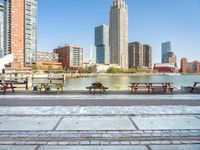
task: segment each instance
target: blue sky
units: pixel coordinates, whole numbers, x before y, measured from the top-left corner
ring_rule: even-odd
[[[129,8],[129,42],[138,41],[146,44],[150,44],[153,48],[153,62],[156,63],[161,61],[161,43],[167,41],[172,41],[172,46],[173,50],[178,57],[178,61],[182,57],[186,57],[191,60],[200,60],[200,0],[125,0]],[[66,43],[70,45],[77,45],[84,48],[85,57],[88,57],[90,45],[94,45],[94,27],[101,24],[105,24],[109,25],[109,11],[113,0],[38,0],[38,42],[38,50],[47,51],[51,51],[58,46]]]

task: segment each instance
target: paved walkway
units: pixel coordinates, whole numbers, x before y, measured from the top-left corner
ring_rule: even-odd
[[[166,95],[137,95],[127,94],[119,95],[121,94],[109,95],[87,95],[89,94],[75,95],[71,94],[67,95],[37,95],[29,93],[31,94],[29,95],[15,95],[11,94],[11,95],[0,96],[0,106],[160,106],[164,105],[173,106],[181,105],[192,106],[200,106],[200,96],[198,95],[192,94],[186,95],[188,94]]]
[[[4,102],[11,100],[11,102],[21,102],[25,99],[26,103],[32,100],[39,105],[41,100],[48,101],[57,101],[69,99],[73,101],[80,97],[81,97],[79,101],[85,102],[85,98],[91,101],[106,101],[113,100],[109,95],[98,96],[84,95],[79,96],[71,95],[56,96],[52,95],[49,96],[45,95],[41,96],[35,95],[26,96],[20,95],[9,95],[4,97],[0,95],[0,103],[2,107],[0,107],[0,150],[63,150],[67,149],[72,150],[167,150],[171,149],[180,150],[200,150],[200,106],[194,106],[177,104],[172,106],[167,106],[160,103],[167,101],[169,97],[172,101],[192,103],[199,100],[199,95],[184,95],[180,101],[181,95],[167,95],[159,99],[157,95],[143,96],[145,97],[138,96],[116,95],[116,99],[113,101],[120,101],[124,103],[136,100],[140,101],[141,106],[88,106],[84,107],[80,106],[54,106],[22,107],[21,104],[17,107],[6,106]],[[143,101],[152,101],[153,99],[155,102],[159,101],[161,106],[142,106]]]
[[[100,116],[98,115],[107,116],[119,116],[140,115],[159,115],[157,114],[164,115],[200,115],[200,107],[198,106],[146,106],[119,106],[115,107],[113,106],[101,107],[103,106],[89,107],[72,106],[68,107],[61,106],[53,107],[32,107],[34,106],[28,107],[7,107],[3,106],[5,107],[0,107],[0,116],[6,115],[17,116],[31,116],[36,115],[34,116],[41,115],[47,115],[54,116],[58,115],[65,116]]]
[[[133,116],[92,116],[81,116],[77,117],[73,116],[28,116],[30,117],[22,116],[0,116],[0,149],[4,150],[7,149],[34,149],[53,149],[64,149],[69,148],[78,150],[78,146],[93,146],[88,149],[95,150],[99,150],[101,145],[106,150],[117,150],[121,148],[122,150],[143,149],[151,150],[164,149],[171,145],[188,145],[186,146],[179,146],[180,150],[184,150],[188,146],[193,150],[200,148],[200,115],[148,115],[144,116],[138,115]],[[81,147],[84,150],[89,148],[87,147]],[[29,145],[31,147],[25,147]]]

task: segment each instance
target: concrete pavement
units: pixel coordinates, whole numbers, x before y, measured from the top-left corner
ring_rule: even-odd
[[[198,95],[192,94],[186,95],[188,94],[166,95],[142,95],[122,94],[106,95],[108,94],[98,95],[84,94],[78,95],[74,94],[64,95],[49,95],[47,94],[39,95],[31,93],[30,94],[24,95],[12,95],[14,94],[0,96],[0,106],[160,106],[164,105],[173,106],[181,105],[190,106],[200,106],[200,96]]]
[[[183,150],[200,150],[200,106],[196,105],[195,101],[199,102],[199,95],[168,95],[164,96],[152,95],[145,96],[137,95],[114,95],[117,97],[113,97],[108,95],[64,95],[60,96],[50,95],[44,95],[40,96],[36,95],[8,95],[4,96],[0,96],[0,150],[63,150],[67,149],[76,150],[166,150],[170,149]],[[67,102],[70,102],[65,100],[76,101],[78,98],[81,103],[94,101],[96,104],[103,103],[103,106],[61,106],[60,100]],[[126,106],[105,106],[104,106],[108,100],[113,103],[117,103],[118,100]],[[127,106],[130,101],[137,101],[141,103],[140,105]],[[46,103],[50,103],[50,106],[40,106],[42,99]],[[170,102],[175,101],[174,105],[166,105],[166,103]],[[59,106],[51,106],[55,100]],[[153,101],[157,104],[160,103],[159,106],[152,103],[149,105],[146,104]],[[37,107],[31,105],[35,103],[39,103]],[[24,102],[29,105],[25,107],[23,105]],[[8,102],[8,105],[4,106],[4,102]],[[17,106],[11,107],[11,105],[18,104]],[[190,106],[192,102],[196,106]]]

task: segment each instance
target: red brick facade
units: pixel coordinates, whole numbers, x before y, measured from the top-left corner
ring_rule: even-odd
[[[25,53],[24,55],[25,47],[25,0],[14,0],[11,2],[11,6],[10,21],[11,22],[10,29],[10,35],[11,39],[10,40],[10,50],[11,52],[14,56],[14,62],[12,63],[12,67],[15,68],[23,68],[24,66],[24,59]]]
[[[196,61],[190,62],[188,62],[186,58],[182,58],[181,61],[181,70],[179,70],[183,73],[199,73],[200,71],[200,62]]]

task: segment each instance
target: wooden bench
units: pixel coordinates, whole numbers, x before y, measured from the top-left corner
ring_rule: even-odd
[[[19,81],[10,81],[16,88],[26,88],[24,89],[28,90],[28,80],[24,80],[26,81],[17,82]],[[23,85],[25,86],[23,87],[21,87],[22,84]],[[20,87],[19,86],[17,85],[20,85]]]
[[[131,91],[133,94],[133,89],[136,94],[138,90],[142,90],[145,89],[143,90],[147,89],[149,94],[150,92],[150,87],[148,86],[136,86],[132,85],[134,86],[129,86],[130,89],[131,87]]]
[[[172,95],[173,93],[174,88],[172,87],[158,86],[153,86],[149,88],[151,89],[153,94],[154,94],[156,90],[160,90],[164,92],[162,93],[167,93],[165,92],[170,91]]]
[[[87,87],[85,88],[89,90],[89,93],[92,93],[92,90],[95,95],[97,89],[98,90],[99,90],[101,94],[103,90],[103,92],[105,92],[107,92],[105,91],[109,88],[102,85],[104,84],[100,83],[91,83],[93,84],[89,87]]]

